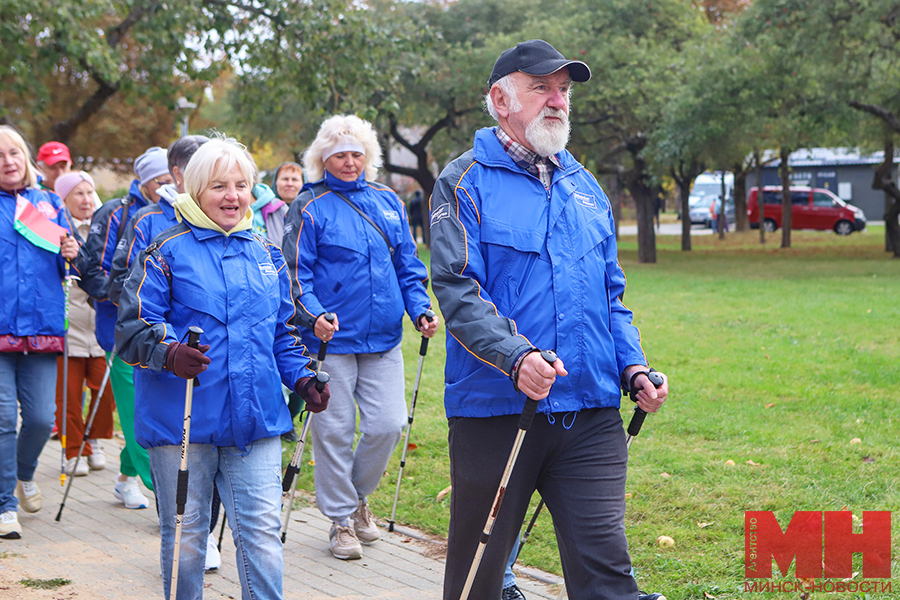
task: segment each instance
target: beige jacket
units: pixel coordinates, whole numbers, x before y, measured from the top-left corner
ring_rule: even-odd
[[[105,353],[96,340],[95,331],[95,311],[88,303],[88,295],[73,281],[69,294],[69,313],[68,352],[70,357],[105,357]],[[82,221],[73,218],[76,227],[83,240],[87,238],[91,223],[90,221]]]

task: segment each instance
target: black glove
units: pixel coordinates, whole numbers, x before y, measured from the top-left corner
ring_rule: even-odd
[[[166,352],[166,361],[165,366],[167,370],[179,377],[187,379],[192,379],[207,369],[207,365],[210,364],[210,360],[205,354],[211,347],[206,344],[200,344],[197,348],[193,348],[185,344],[178,342],[172,342],[169,346]]]
[[[295,392],[305,401],[307,410],[312,413],[319,413],[323,411],[327,408],[330,397],[330,389],[327,382],[321,392],[315,388],[316,381],[315,377],[305,377],[298,380],[295,385]]]

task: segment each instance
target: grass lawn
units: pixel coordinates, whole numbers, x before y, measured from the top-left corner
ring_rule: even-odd
[[[662,411],[648,419],[631,449],[626,524],[640,589],[664,592],[670,600],[689,598],[731,598],[744,594],[744,510],[772,510],[784,529],[795,511],[874,511],[900,508],[900,481],[897,443],[900,421],[897,409],[900,355],[897,332],[900,264],[883,251],[883,227],[871,227],[868,231],[842,238],[830,232],[793,232],[793,249],[779,250],[780,230],[760,246],[757,232],[730,234],[723,243],[713,236],[696,236],[692,252],[681,252],[679,237],[658,237],[658,264],[638,265],[636,238],[625,236],[620,242],[620,260],[629,280],[625,301],[633,311],[651,365],[670,375],[671,394]],[[442,393],[444,328],[428,349],[411,440],[396,521],[444,536],[448,526],[449,496],[437,503],[438,493],[450,484]],[[550,516],[543,514],[520,558],[523,563],[561,574]],[[375,514],[384,520],[390,516],[400,455],[399,447],[380,488],[370,499]],[[407,377],[407,397],[411,397],[418,356],[419,338],[408,323],[404,343]],[[894,587],[900,590],[900,520],[893,516]],[[661,549],[656,543],[659,535],[674,537],[675,548]],[[302,488],[312,490],[312,469],[304,465]],[[829,598],[862,598],[865,594],[819,594]],[[856,554],[853,567],[860,581],[862,560]],[[631,406],[623,406],[623,417],[630,418]],[[867,597],[891,598],[888,592]]]

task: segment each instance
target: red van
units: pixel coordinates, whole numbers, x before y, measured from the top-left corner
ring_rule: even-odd
[[[848,235],[855,231],[862,231],[866,225],[866,217],[861,209],[846,203],[829,190],[820,188],[798,187],[791,187],[792,217],[791,229],[833,230],[840,235]],[[763,189],[764,225],[766,231],[773,232],[782,226],[782,186],[765,186]],[[752,187],[748,198],[747,207],[751,227],[757,229],[759,221],[757,196],[758,188]]]

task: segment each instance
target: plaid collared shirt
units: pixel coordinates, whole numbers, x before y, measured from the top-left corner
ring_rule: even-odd
[[[497,137],[503,147],[516,164],[531,174],[539,178],[545,189],[549,189],[552,179],[554,167],[559,167],[560,163],[555,155],[548,157],[543,157],[514,141],[501,127],[497,126],[494,130]]]

